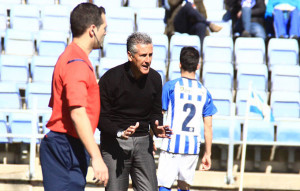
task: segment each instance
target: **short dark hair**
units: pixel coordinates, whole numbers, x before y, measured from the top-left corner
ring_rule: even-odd
[[[137,53],[137,50],[136,45],[139,44],[152,44],[152,40],[150,36],[148,34],[140,32],[135,32],[131,34],[127,39],[127,51],[128,51],[133,55]]]
[[[86,30],[88,28],[93,24],[98,28],[104,22],[101,17],[102,14],[105,14],[105,10],[103,7],[99,7],[91,3],[81,3],[75,7],[71,13],[70,18],[71,29],[73,37],[78,37],[82,35]]]
[[[200,56],[199,51],[194,48],[189,46],[190,47],[183,47],[181,50],[180,55],[180,59],[181,67],[184,71],[193,72],[197,70],[197,65],[199,64],[199,60]]]

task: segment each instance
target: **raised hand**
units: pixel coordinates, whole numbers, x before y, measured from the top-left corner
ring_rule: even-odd
[[[169,128],[169,125],[167,125],[159,126],[159,123],[157,119],[155,122],[155,124],[154,129],[153,129],[155,133],[156,136],[162,138],[170,138],[170,137],[173,133],[172,134],[172,129]]]

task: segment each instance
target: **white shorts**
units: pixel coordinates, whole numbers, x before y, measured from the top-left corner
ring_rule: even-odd
[[[193,179],[195,174],[195,171],[199,156],[197,155],[177,154],[169,153],[165,151],[161,151],[159,159],[158,169],[157,174],[158,182],[158,186],[162,186],[165,187],[170,188],[175,180],[179,180],[184,181],[188,184],[190,185],[193,183]]]

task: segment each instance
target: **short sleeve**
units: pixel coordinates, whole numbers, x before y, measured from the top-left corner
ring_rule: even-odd
[[[162,95],[162,110],[167,111],[168,109],[168,107],[170,99],[169,93],[170,87],[170,83],[166,83],[163,88]]]
[[[217,111],[217,109],[213,103],[213,100],[211,94],[210,95],[209,91],[207,91],[206,101],[203,107],[203,117],[211,116],[215,114]]]
[[[87,92],[89,79],[89,75],[90,69],[87,64],[83,61],[76,61],[67,64],[65,73],[63,79],[64,90],[65,90],[67,102],[69,107],[74,106],[79,106],[86,107],[87,105],[87,97],[88,93]]]

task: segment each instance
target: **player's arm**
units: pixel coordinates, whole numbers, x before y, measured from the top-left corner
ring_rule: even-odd
[[[106,186],[108,179],[108,170],[103,160],[98,146],[94,138],[90,121],[86,112],[86,111],[85,107],[71,107],[70,112],[71,118],[75,127],[77,133],[79,137],[90,156],[91,157],[92,165],[94,172],[94,178],[104,183],[104,186]]]
[[[205,116],[207,117],[203,117],[204,126],[204,130],[205,146],[205,151],[202,160],[202,164],[200,170],[209,170],[211,167],[211,157],[212,139],[213,135],[212,128],[212,116]]]

